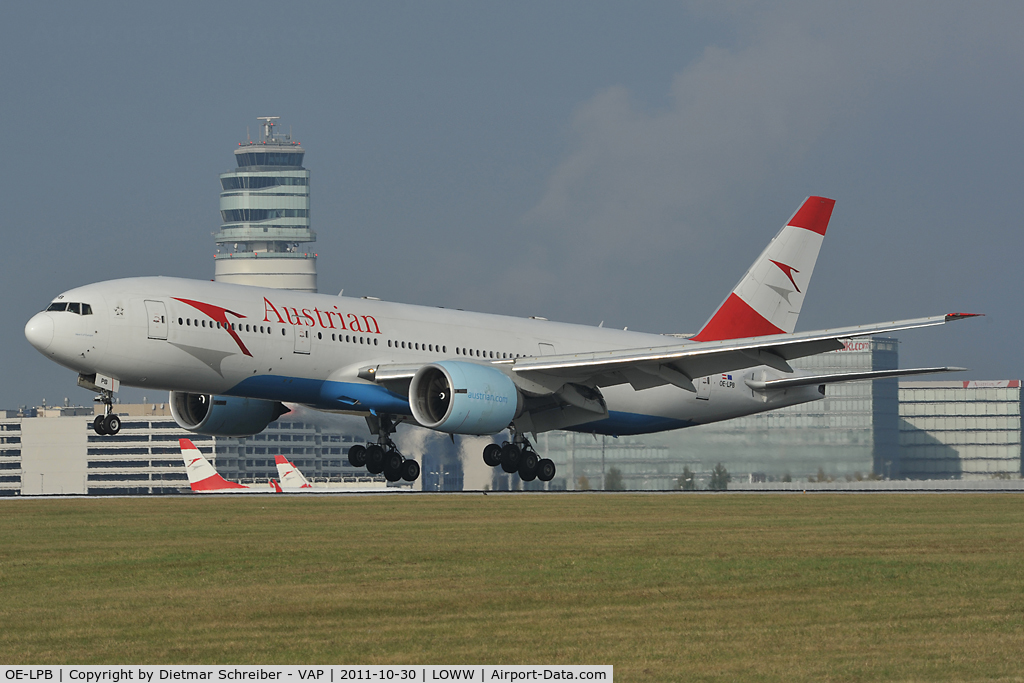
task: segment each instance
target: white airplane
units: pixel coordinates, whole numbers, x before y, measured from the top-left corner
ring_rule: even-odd
[[[218,473],[214,467],[201,453],[189,439],[181,438],[179,443],[190,485],[191,491],[198,493],[259,493],[282,492],[281,488],[276,480],[270,480],[268,488],[247,486],[239,483],[226,480]]]
[[[484,462],[527,479],[551,480],[555,464],[538,456],[526,436],[557,429],[612,435],[640,434],[689,427],[821,399],[827,383],[949,371],[962,368],[928,368],[818,375],[794,372],[788,361],[843,348],[843,339],[943,324],[974,315],[960,313],[796,334],[795,327],[835,201],[814,196],[805,200],[698,333],[688,338],[362,299],[163,277],[142,277],[101,282],[66,291],[25,325],[28,341],[47,357],[79,373],[78,385],[98,391],[108,410],[93,423],[97,433],[115,435],[121,425],[109,407],[120,384],[169,391],[173,418],[185,429],[205,435],[242,436],[258,433],[287,410],[282,402],[303,404],[318,410],[363,415],[378,443],[350,448],[349,462],[394,481],[419,477],[419,464],[401,455],[390,437],[399,423],[408,421],[447,434],[492,435],[509,430],[509,441],[484,449]]]

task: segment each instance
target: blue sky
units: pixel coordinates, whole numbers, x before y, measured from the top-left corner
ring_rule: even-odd
[[[686,3],[521,2],[517,3],[23,3],[6,9],[0,32],[0,111],[5,153],[1,167],[4,345],[9,363],[0,388],[0,406],[91,400],[69,372],[45,360],[23,340],[23,323],[64,289],[96,280],[147,274],[212,278],[213,233],[219,227],[217,174],[232,167],[232,150],[260,115],[277,115],[307,150],[321,291],[562,320],[660,332],[696,332],[804,196],[821,193],[838,201],[797,329],[814,329],[966,310],[988,313],[984,320],[901,335],[901,365],[950,364],[972,367],[967,379],[1022,377],[1020,281],[1024,87],[1024,5],[1017,3],[872,2]]]

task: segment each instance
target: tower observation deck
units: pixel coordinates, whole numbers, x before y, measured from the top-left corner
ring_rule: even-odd
[[[259,140],[240,143],[234,154],[238,168],[221,174],[220,210],[223,224],[216,234],[215,279],[223,282],[313,292],[317,291],[316,256],[308,246],[317,238],[310,226],[309,191],[310,172],[303,167],[304,149],[287,134],[276,133],[275,128],[277,117],[258,117],[262,122]]]

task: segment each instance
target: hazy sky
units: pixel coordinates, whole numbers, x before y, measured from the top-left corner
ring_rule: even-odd
[[[62,290],[97,280],[151,274],[212,278],[220,173],[234,166],[232,151],[260,115],[277,115],[308,151],[320,291],[396,300],[661,332],[696,332],[805,195],[821,194],[838,200],[798,328],[804,330],[963,311],[985,312],[986,319],[901,335],[901,365],[952,364],[973,368],[963,379],[1022,378],[1021,207],[1024,152],[1024,3],[591,2],[13,3],[0,23],[0,114],[4,151],[0,172],[5,370],[0,388],[0,406],[92,400],[70,372],[44,359],[23,338],[24,323]]]

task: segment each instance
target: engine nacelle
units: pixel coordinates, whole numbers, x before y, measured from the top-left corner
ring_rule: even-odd
[[[218,396],[172,391],[169,400],[172,415],[178,425],[187,430],[198,434],[227,437],[239,437],[252,435],[263,431],[268,424],[290,410],[279,402],[236,397]]]
[[[413,416],[422,426],[447,433],[481,435],[494,434],[507,428],[520,411],[522,398],[513,381],[497,369],[478,364],[455,361],[444,361],[426,365],[419,369],[410,382],[409,400]]]

